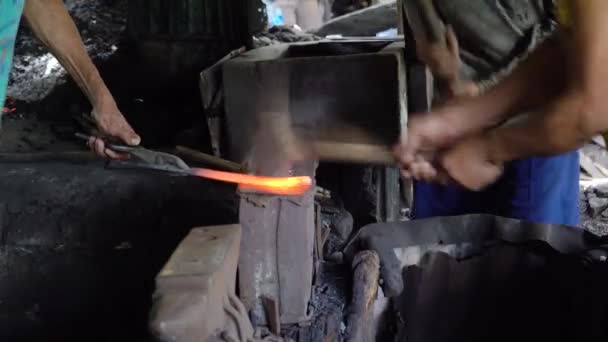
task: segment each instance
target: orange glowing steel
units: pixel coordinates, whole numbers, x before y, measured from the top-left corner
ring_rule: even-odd
[[[197,176],[215,180],[239,184],[241,186],[246,189],[280,195],[302,195],[308,191],[312,184],[312,178],[307,176],[291,177],[265,177],[242,174],[238,173],[224,172],[201,168],[193,168],[192,173]]]

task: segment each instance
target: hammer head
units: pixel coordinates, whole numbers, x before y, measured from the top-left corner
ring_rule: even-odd
[[[253,141],[246,165],[248,170],[251,170],[254,174],[273,176],[285,176],[290,175],[293,164],[305,160],[315,160],[314,151],[308,146],[300,140],[292,126],[290,117],[287,113],[273,112],[262,112],[258,114],[258,128],[254,134]]]

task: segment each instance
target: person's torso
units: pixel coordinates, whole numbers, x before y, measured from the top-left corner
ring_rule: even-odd
[[[6,95],[6,91],[8,84],[8,80],[12,64],[13,53],[15,41],[24,5],[24,0],[0,0],[0,108],[3,108]],[[3,114],[0,111],[0,120]]]
[[[525,52],[535,43],[536,35],[543,30],[550,30],[553,7],[551,0],[434,0],[437,9],[446,23],[452,26],[458,36],[463,62],[472,70],[464,75],[476,79],[482,79],[505,67],[515,58]]]

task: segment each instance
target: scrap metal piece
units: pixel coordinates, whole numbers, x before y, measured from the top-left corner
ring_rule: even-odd
[[[556,225],[535,223],[483,214],[416,220],[415,221],[371,224],[362,228],[345,249],[345,254],[349,260],[353,260],[358,251],[370,249],[378,253],[382,262],[381,274],[383,281],[383,291],[390,298],[402,292],[403,288],[403,281],[401,271],[402,262],[398,257],[405,255],[404,247],[416,247],[407,251],[414,254],[410,255],[408,260],[419,260],[427,250],[440,248],[456,257],[463,258],[474,255],[484,242],[501,240],[513,243],[522,243],[528,241],[543,241],[560,253],[579,254],[591,249],[600,247],[604,244],[600,238],[579,228]],[[450,249],[444,246],[455,246],[459,247]],[[396,249],[402,250],[397,255]]]
[[[263,296],[262,300],[266,313],[271,332],[277,335],[279,335],[281,331],[280,317],[278,316],[280,315],[278,303],[275,299],[267,296]]]
[[[315,203],[315,237],[314,260],[314,285],[319,284],[321,280],[320,277],[320,268],[321,262],[324,258],[323,253],[323,248],[327,239],[329,235],[329,229],[324,227],[322,220],[321,210],[321,206],[317,203]]]

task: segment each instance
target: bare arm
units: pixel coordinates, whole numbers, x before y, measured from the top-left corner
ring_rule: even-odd
[[[471,189],[478,190],[495,181],[502,172],[502,167],[505,162],[533,156],[548,156],[574,150],[594,135],[608,129],[608,87],[605,81],[608,76],[608,42],[604,38],[608,32],[608,21],[604,20],[608,12],[608,0],[587,0],[585,1],[571,1],[574,25],[571,31],[562,32],[568,47],[566,58],[558,59],[561,66],[560,74],[564,75],[567,82],[563,89],[545,102],[538,105],[537,113],[520,122],[496,128],[487,132],[476,134],[468,137],[446,151],[441,160],[442,166],[454,180]]]
[[[34,33],[53,54],[65,68],[88,98],[93,107],[93,118],[97,124],[99,132],[102,136],[119,139],[130,145],[139,145],[140,139],[127,122],[117,107],[115,101],[88,54],[79,33],[62,0],[25,0],[24,15]],[[91,147],[99,154],[103,156],[117,157],[117,155],[106,149],[101,138],[90,142]]]
[[[458,97],[424,115],[412,115],[405,140],[395,150],[396,156],[402,167],[416,178],[431,179],[435,173],[418,170],[432,170],[430,163],[438,151],[450,149],[458,142],[470,135],[475,135],[497,126],[518,113],[544,105],[562,91],[567,80],[567,76],[563,71],[564,67],[560,64],[566,59],[564,47],[556,39],[545,41],[496,86],[476,97]]]
[[[25,4],[24,13],[26,19],[34,33],[51,51],[74,79],[93,105],[104,100],[104,98],[112,97],[110,93],[89,56],[74,23],[61,0],[27,0]]]
[[[564,86],[566,79],[561,63],[565,58],[563,49],[556,40],[548,40],[539,46],[536,50],[497,85],[479,96],[475,97],[462,98],[431,113],[440,116],[449,123],[455,132],[453,136],[460,137],[477,132],[498,125],[519,113],[525,112],[541,105],[560,92]]]
[[[542,113],[530,116],[521,122],[491,130],[484,134],[482,144],[488,144],[489,160],[496,164],[502,164],[506,162],[536,156],[550,156],[568,152],[576,149],[584,144],[590,138],[604,129],[593,129],[587,126],[584,117],[580,115],[583,105],[577,95],[561,97],[548,105]]]
[[[520,123],[496,129],[485,135],[494,162],[498,163],[533,156],[554,155],[574,150],[584,144],[589,138],[608,129],[608,87],[605,80],[608,79],[608,42],[605,38],[608,33],[608,23],[605,19],[608,14],[608,0],[589,0],[587,1],[573,1],[573,13],[575,25],[572,32],[564,33],[571,43],[571,54],[569,59],[561,61],[562,69],[569,71],[569,83],[567,89],[542,108],[540,113]]]

